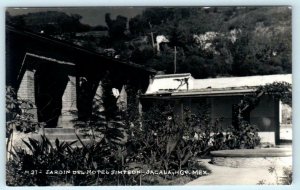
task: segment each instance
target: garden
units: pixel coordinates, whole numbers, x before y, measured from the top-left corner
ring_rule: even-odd
[[[111,93],[109,82],[103,82],[103,97],[94,99],[92,115],[85,121],[74,121],[74,126],[78,137],[76,141],[69,143],[56,139],[55,143],[51,143],[46,136],[42,136],[40,141],[32,138],[23,141],[25,147],[11,146],[13,130],[28,133],[37,131],[45,125],[34,120],[33,116],[30,112],[34,105],[30,101],[18,99],[15,90],[10,87],[6,88],[6,117],[7,145],[8,157],[6,170],[7,176],[7,185],[14,186],[82,185],[182,185],[202,176],[210,175],[211,171],[199,162],[199,158],[209,158],[211,151],[229,149],[252,149],[260,145],[260,140],[257,127],[243,120],[243,110],[252,109],[259,103],[259,97],[266,93],[291,105],[291,85],[284,83],[275,83],[258,88],[252,95],[245,96],[237,106],[236,120],[231,127],[225,128],[218,123],[222,118],[212,121],[204,103],[200,105],[197,113],[193,113],[188,107],[184,109],[183,117],[174,114],[172,103],[166,102],[157,104],[141,114],[139,112],[139,91],[128,84],[126,91],[128,95],[126,110],[117,105],[115,97]],[[91,140],[87,143],[83,142],[79,134],[83,134]],[[287,171],[287,176],[292,174]],[[78,141],[80,145],[75,145]],[[104,110],[99,108],[103,106]]]

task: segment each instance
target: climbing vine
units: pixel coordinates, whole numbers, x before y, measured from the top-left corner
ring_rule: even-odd
[[[264,86],[260,86],[258,89],[258,91],[260,91],[264,93],[265,94],[269,95],[275,99],[275,100],[279,100],[283,102],[281,103],[287,104],[292,107],[292,86],[290,83],[284,82],[273,82],[275,83],[268,84]]]
[[[267,95],[272,97],[276,101],[281,101],[285,104],[287,104],[292,107],[292,85],[286,82],[272,82],[274,83],[267,84],[263,86],[259,86],[253,94],[249,95],[245,95],[241,100],[235,107],[234,111],[233,124],[233,128],[236,134],[234,135],[243,137],[242,143],[249,142],[250,147],[253,147],[259,144],[258,128],[250,124],[246,118],[248,113],[256,107],[259,103],[262,96]]]
[[[279,101],[279,100],[286,104],[287,104],[292,107],[292,85],[286,82],[272,82],[274,83],[267,84],[263,86],[259,86],[256,91],[252,95],[244,96],[243,98],[237,106],[238,106],[238,116],[239,120],[243,120],[243,116],[246,111],[250,111],[254,109],[259,103],[260,99],[263,95],[267,95],[271,96],[274,100]]]

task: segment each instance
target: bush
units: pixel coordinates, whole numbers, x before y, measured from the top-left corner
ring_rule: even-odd
[[[13,130],[15,130],[26,133],[33,132],[43,125],[43,123],[41,123],[34,121],[34,116],[32,112],[31,114],[31,111],[34,107],[34,103],[28,100],[24,100],[17,98],[17,94],[14,89],[10,86],[9,86],[7,87],[6,88],[6,135],[9,140],[11,134],[12,134]]]
[[[239,126],[239,128],[236,128],[232,126],[226,134],[224,138],[224,141],[221,148],[219,149],[252,149],[259,145],[260,143],[260,138],[258,134],[258,128],[254,125],[252,125],[245,121],[242,121]]]
[[[41,141],[29,138],[29,142],[23,141],[29,150],[15,148],[12,153],[13,157],[7,164],[7,184],[12,186],[37,185],[41,186],[58,184],[81,185],[109,185],[111,184],[116,185],[116,180],[114,176],[110,175],[91,175],[87,174],[83,175],[79,173],[74,175],[74,171],[81,171],[85,172],[89,170],[106,170],[110,171],[115,170],[122,170],[121,160],[118,155],[116,150],[111,147],[109,143],[104,140],[96,143],[86,144],[82,144],[82,147],[74,147],[72,144],[76,142],[70,143],[60,142],[57,138],[53,146],[46,137],[42,136]],[[49,174],[50,171],[62,171],[66,172],[68,171],[71,173],[55,174]]]
[[[129,135],[127,146],[129,146],[131,155],[139,155],[136,157],[132,157],[133,160],[146,165],[151,169],[166,170],[175,170],[190,169],[192,163],[196,162],[197,157],[206,154],[212,148],[209,145],[212,135],[213,136],[212,132],[218,131],[218,122],[212,123],[209,117],[204,114],[192,114],[188,108],[185,108],[185,113],[183,118],[180,117],[173,112],[173,107],[169,104],[157,104],[153,106],[147,111],[143,112],[142,123],[142,127],[136,128]]]

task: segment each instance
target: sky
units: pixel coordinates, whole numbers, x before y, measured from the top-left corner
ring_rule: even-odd
[[[106,25],[105,22],[105,14],[110,12],[112,20],[113,19],[119,15],[125,16],[129,19],[137,15],[142,13],[145,8],[146,7],[58,7],[50,7],[52,8],[46,7],[29,7],[27,8],[23,7],[21,8],[7,8],[6,11],[8,11],[11,16],[12,14],[12,16],[25,14],[37,12],[55,11],[59,11],[64,12],[68,14],[78,14],[82,16],[81,22],[84,24],[88,24],[92,26],[101,25]]]

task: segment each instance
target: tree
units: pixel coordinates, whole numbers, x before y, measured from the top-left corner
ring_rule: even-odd
[[[148,21],[141,16],[142,15],[137,15],[137,16],[130,19],[129,22],[129,29],[130,33],[134,36],[138,36],[147,34],[147,33],[149,30],[149,23],[146,22]]]
[[[176,72],[186,72],[195,73],[195,77],[242,76],[287,73],[291,73],[292,68],[291,51],[292,47],[291,26],[291,10],[287,7],[224,7],[204,8],[200,7],[194,8],[165,8],[156,7],[152,8],[147,8],[140,14],[130,19],[128,23],[129,27],[127,32],[127,18],[123,16],[119,15],[113,20],[108,12],[105,16],[105,20],[107,25],[108,37],[96,38],[84,37],[78,38],[71,34],[80,31],[88,31],[95,28],[80,24],[80,15],[67,15],[63,13],[53,11],[45,13],[32,13],[27,15],[13,16],[7,15],[7,22],[16,24],[21,27],[25,26],[36,32],[44,31],[44,34],[62,34],[62,38],[91,49],[101,52],[106,48],[114,48],[122,60],[131,61],[151,67],[157,70],[164,70],[168,73],[173,73],[174,46],[177,46],[178,52],[177,57],[179,66]],[[163,45],[160,55],[154,55],[151,51],[151,33],[155,37],[159,35],[165,35],[170,42]],[[217,34],[211,39],[205,40],[205,45],[210,48],[198,47],[194,36],[204,36],[208,33]],[[136,43],[132,46],[134,40],[141,38],[147,39],[145,43]],[[47,22],[40,22],[42,18]],[[195,59],[202,62],[195,63]],[[204,72],[198,70],[203,68]],[[100,27],[101,30],[106,28]]]
[[[235,76],[243,76],[268,74],[291,73],[291,28],[290,21],[291,15],[289,9],[284,7],[220,7],[207,9],[197,8],[152,8],[146,9],[142,14],[130,19],[132,35],[148,34],[150,29],[147,23],[151,23],[152,27],[151,32],[155,34],[164,34],[171,42],[165,45],[169,47],[162,50],[159,57],[155,56],[148,59],[149,66],[159,70],[163,69],[171,74],[174,70],[166,68],[172,63],[171,59],[173,52],[169,50],[177,46],[182,47],[184,57],[183,62],[179,63],[182,67],[178,68],[178,72],[186,72],[195,73],[198,77]],[[189,50],[196,49],[193,35],[205,34],[207,32],[213,32],[217,34],[215,38],[209,41],[211,48],[194,51]],[[203,65],[199,67],[194,61],[199,55],[203,60],[197,64]],[[196,67],[206,70],[202,74],[198,71],[195,71]],[[214,52],[209,52],[212,48]],[[159,65],[158,60],[161,62]]]
[[[108,32],[111,39],[112,40],[117,41],[121,39],[125,38],[125,32],[127,28],[126,29],[127,23],[127,18],[123,16],[119,15],[117,16],[115,20],[112,20],[109,13],[106,13],[105,16],[105,21],[108,27]]]
[[[30,30],[34,32],[39,33],[43,32],[43,34],[52,35],[57,34],[77,32],[87,31],[90,30],[90,26],[81,23],[80,20],[83,17],[77,14],[67,15],[66,13],[55,11],[48,11],[46,12],[29,13],[25,15],[20,15],[11,17],[7,17],[7,22],[11,25],[13,25],[17,27],[21,27],[24,29]]]

